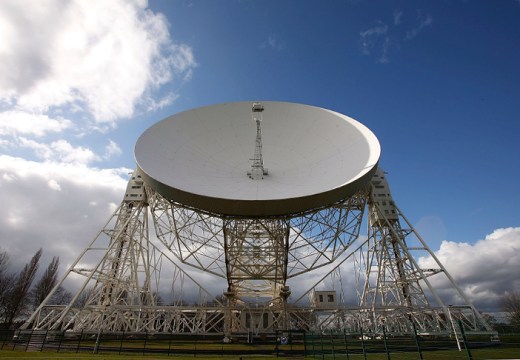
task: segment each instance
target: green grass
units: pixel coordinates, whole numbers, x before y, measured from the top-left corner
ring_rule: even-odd
[[[106,360],[125,360],[142,359],[151,360],[156,359],[165,360],[169,358],[173,360],[194,360],[194,355],[181,355],[183,356],[160,354],[120,354],[122,355],[114,354],[64,353],[48,352],[31,352],[4,350],[0,350],[0,359],[4,360],[15,359],[36,359],[40,360],[63,359],[83,359]],[[200,360],[209,359],[213,360],[224,359],[231,359],[256,360],[278,359],[282,360],[286,358],[282,357],[277,358],[274,356],[247,356],[241,355],[220,357],[222,356],[201,356],[197,355],[196,359]]]
[[[38,360],[65,359],[124,360],[141,359],[166,359],[170,358],[176,360],[195,359],[212,359],[210,360],[225,359],[262,360],[277,358],[273,355],[262,356],[248,355],[240,355],[238,351],[236,356],[223,355],[225,356],[215,355],[211,356],[205,355],[181,355],[183,356],[160,354],[112,354],[108,353],[94,354],[82,352],[78,353],[46,351],[42,352],[27,352],[16,350],[0,350],[0,359],[4,360],[15,359],[40,359]],[[471,350],[474,360],[493,359],[520,359],[520,344],[516,347],[504,346],[499,346],[491,348],[475,349]],[[456,350],[441,350],[437,351],[424,351],[423,356],[424,360],[464,360],[469,358],[464,350],[460,352]],[[392,352],[390,355],[392,360],[418,360],[420,355],[416,352]],[[384,353],[367,353],[367,360],[387,360],[387,355]],[[347,357],[343,354],[337,354],[333,357],[332,355],[326,355],[323,359],[330,360],[334,359],[341,360]],[[364,360],[362,354],[350,354],[350,359],[355,360],[359,359]],[[308,355],[306,359],[322,359],[321,354],[314,357]],[[276,359],[284,359],[284,357],[280,357]]]
[[[101,360],[119,359],[123,360],[140,359],[172,359],[176,360],[193,359],[221,359],[250,360],[275,359],[275,342],[256,343],[252,345],[242,342],[225,344],[214,339],[191,337],[182,338],[178,337],[170,340],[153,338],[145,339],[126,339],[122,341],[115,339],[105,339],[100,342],[100,354],[92,354],[92,350],[87,350],[76,353],[78,341],[74,340],[65,340],[59,343],[52,343],[41,352],[37,351],[24,352],[23,344],[18,344],[18,348],[11,350],[15,344],[6,342],[4,350],[0,350],[0,360],[19,359],[94,359]],[[311,354],[314,348],[315,355],[306,356],[306,360],[340,360],[347,359],[343,339],[336,338],[332,339],[317,337],[307,339],[307,354]],[[520,359],[520,336],[504,336],[501,343],[491,347],[483,348],[474,348],[470,350],[474,360],[495,359]],[[367,350],[366,360],[388,360],[383,341],[379,340],[370,340],[362,342],[358,339],[353,338],[348,340],[349,360],[365,360],[361,350],[363,344]],[[409,339],[389,338],[387,342],[391,360],[419,360],[419,353],[415,350],[416,342]],[[458,350],[422,350],[423,360],[467,360],[468,356],[465,350],[459,352]],[[439,348],[448,349],[456,345],[452,340],[440,339],[420,340],[423,348]],[[291,349],[303,353],[303,343],[300,339],[289,345],[279,345],[280,355],[289,356]],[[81,347],[89,347],[94,348],[96,342],[90,339],[81,341]],[[166,353],[143,353],[143,351],[162,350]],[[256,351],[264,352],[268,355],[256,355]],[[301,355],[287,359],[303,359]],[[178,354],[193,351],[197,354]],[[328,354],[322,357],[320,350]],[[334,348],[335,356],[329,355]],[[208,351],[211,355],[201,354]],[[132,349],[134,352],[124,352]],[[60,345],[60,351],[56,352]],[[113,352],[107,351],[112,348]]]

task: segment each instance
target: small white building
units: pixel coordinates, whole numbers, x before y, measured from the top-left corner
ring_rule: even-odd
[[[325,308],[331,306],[336,306],[337,302],[336,291],[313,291],[311,294],[311,306],[314,307],[321,308]]]

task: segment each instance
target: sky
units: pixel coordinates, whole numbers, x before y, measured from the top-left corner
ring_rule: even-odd
[[[520,290],[520,192],[515,190],[519,176],[520,92],[520,1],[438,0],[405,1],[231,0],[36,1],[4,0],[0,2],[0,199],[0,247],[9,253],[13,269],[23,266],[41,246],[44,250],[42,264],[59,255],[63,272],[95,235],[121,200],[130,173],[135,167],[133,147],[140,134],[152,124],[181,111],[221,102],[274,100],[301,103],[327,108],[352,117],[374,131],[382,146],[380,165],[387,173],[394,200],[473,301],[484,309],[495,308],[505,291]]]

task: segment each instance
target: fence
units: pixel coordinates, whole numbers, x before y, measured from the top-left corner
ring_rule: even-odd
[[[200,355],[219,355],[223,356],[240,355],[305,356],[305,332],[297,331],[280,332],[271,334],[261,334],[254,337],[252,333],[238,334],[230,339],[224,339],[222,335],[174,334],[124,333],[72,333],[42,330],[28,330],[24,331],[0,331],[0,345],[2,350],[71,352],[112,353],[159,353],[169,355],[179,354]]]
[[[381,359],[439,359],[442,351],[453,354],[445,358],[473,359],[472,350],[486,346],[498,346],[498,343],[492,342],[490,338],[475,339],[471,342],[466,339],[461,340],[458,345],[456,339],[448,337],[410,335],[406,336],[395,336],[386,334],[373,336],[363,333],[327,332],[319,334],[306,334],[307,355],[320,359],[370,359],[374,358]],[[432,352],[435,352],[435,356],[431,356]]]
[[[411,335],[405,336],[394,336],[386,334],[374,336],[364,333],[350,333],[338,331],[327,331],[320,333],[306,333],[302,331],[281,331],[270,334],[239,334],[225,342],[222,335],[126,333],[73,333],[37,330],[19,331],[0,331],[0,345],[3,350],[35,351],[108,353],[160,354],[169,355],[183,354],[197,356],[211,355],[218,356],[267,355],[285,357],[297,356],[318,359],[361,359],[365,360],[376,359],[396,360],[401,359],[477,359],[472,352],[486,347],[498,350],[508,346],[491,340],[489,336],[460,339],[458,344],[455,338]],[[520,353],[519,337],[517,333],[513,339]],[[461,351],[457,351],[460,344]]]

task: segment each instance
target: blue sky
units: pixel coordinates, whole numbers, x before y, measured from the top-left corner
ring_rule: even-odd
[[[511,190],[510,180],[519,175],[514,160],[520,153],[517,137],[519,132],[518,99],[520,92],[520,70],[518,65],[520,29],[520,4],[514,1],[423,1],[417,2],[395,1],[180,1],[176,2],[150,2],[150,8],[165,13],[171,25],[171,33],[192,46],[198,63],[191,80],[181,88],[182,98],[158,114],[159,118],[178,111],[202,105],[227,101],[259,99],[291,101],[316,105],[342,112],[364,123],[378,136],[382,145],[382,167],[388,172],[394,194],[399,205],[411,219],[416,221],[434,216],[443,229],[433,231],[426,223],[423,231],[430,231],[434,244],[446,239],[457,241],[476,241],[497,228],[517,225],[520,212],[520,194]]]
[[[58,1],[51,0],[28,4],[21,1],[0,2],[0,114],[0,195],[4,200],[0,230],[0,246],[10,252],[13,264],[24,263],[41,245],[46,247],[48,256],[60,253],[63,260],[74,257],[121,199],[128,172],[134,168],[133,147],[140,134],[153,123],[180,111],[220,102],[266,100],[298,102],[326,108],[351,116],[369,127],[380,140],[382,147],[381,167],[387,171],[395,201],[434,249],[455,263],[458,251],[468,245],[475,260],[473,267],[486,260],[486,246],[502,246],[495,264],[510,260],[510,274],[520,273],[520,192],[515,190],[519,176],[520,134],[519,108],[520,88],[520,2],[512,0],[492,1],[371,1],[367,0],[325,1],[182,0],[176,1],[71,1],[65,7]],[[520,287],[512,276],[511,287]],[[496,296],[508,289],[494,289]]]

